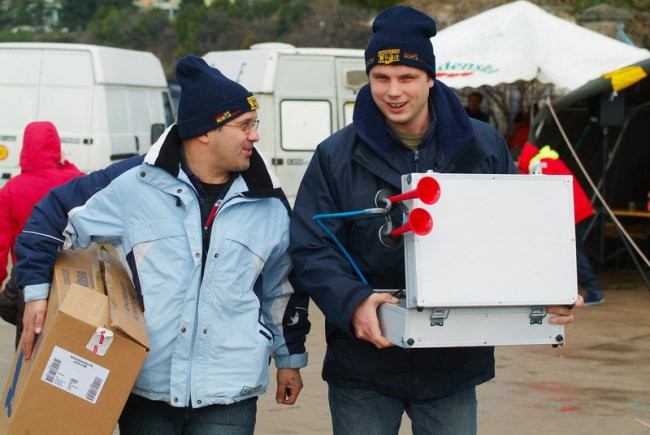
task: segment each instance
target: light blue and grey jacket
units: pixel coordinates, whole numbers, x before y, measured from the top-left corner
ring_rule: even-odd
[[[215,404],[228,404],[264,393],[269,381],[268,364],[272,354],[277,368],[298,368],[306,366],[305,337],[309,329],[307,314],[308,298],[305,293],[294,291],[289,279],[292,266],[288,254],[290,210],[276,180],[259,154],[254,151],[249,169],[237,175],[222,201],[212,227],[208,252],[203,251],[203,225],[197,195],[180,163],[180,144],[176,127],[171,126],[148,153],[143,164],[128,169],[82,204],[69,210],[64,248],[83,249],[93,242],[111,242],[120,244],[125,254],[134,282],[144,304],[144,315],[151,348],[132,392],[149,399],[165,401],[174,406],[200,407]],[[25,285],[26,300],[42,299],[47,296],[48,284]],[[28,254],[21,267],[29,270]],[[201,277],[202,261],[206,269]]]

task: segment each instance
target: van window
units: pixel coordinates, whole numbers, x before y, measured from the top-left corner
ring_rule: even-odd
[[[162,92],[161,97],[162,95],[165,117],[165,126],[169,126],[174,123],[174,111],[173,111],[171,102],[169,94],[166,92]]]
[[[286,150],[314,150],[318,144],[329,136],[332,132],[331,105],[329,101],[284,100],[280,104],[281,138],[281,147]]]
[[[352,123],[353,122],[353,118],[354,102],[346,102],[343,109],[344,111],[344,122],[346,126]]]
[[[131,128],[129,120],[130,114],[126,87],[106,86],[106,103],[108,118],[108,128],[110,132],[111,158],[113,160],[124,158],[135,154],[135,150],[134,137],[131,133]]]

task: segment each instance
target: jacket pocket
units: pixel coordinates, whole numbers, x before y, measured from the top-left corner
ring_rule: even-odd
[[[130,229],[127,242],[129,246],[124,246],[127,256],[132,255],[130,259],[132,272],[136,272],[140,290],[143,296],[146,308],[150,308],[172,302],[169,298],[174,297],[179,299],[173,301],[182,303],[182,297],[185,293],[177,290],[187,288],[193,271],[197,268],[195,256],[190,251],[184,227],[181,222],[173,220],[163,220],[135,226]],[[156,295],[156,300],[147,300],[149,296]]]
[[[136,226],[130,229],[127,234],[131,246],[143,243],[171,237],[186,237],[186,231],[184,225],[178,220],[167,219],[165,220],[159,220]]]
[[[273,341],[274,337],[274,335],[272,331],[263,323],[263,316],[262,311],[260,308],[258,315],[258,324],[259,328],[258,332],[269,341]]]
[[[250,234],[239,231],[227,234],[226,239],[243,249],[236,249],[240,253],[239,254],[249,258],[241,258],[241,260],[245,260],[240,264],[247,265],[254,264],[257,271],[256,276],[260,273],[264,267],[266,259],[267,258],[272,247],[270,241],[264,239],[264,237],[254,237]]]

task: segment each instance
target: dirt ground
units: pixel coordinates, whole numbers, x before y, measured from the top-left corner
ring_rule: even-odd
[[[576,322],[566,329],[566,345],[555,349],[550,346],[503,346],[496,349],[497,377],[478,388],[479,408],[479,435],[566,434],[650,434],[650,291],[644,287],[637,272],[607,272],[599,275],[604,287],[606,300],[605,304],[575,310]],[[260,399],[256,434],[331,434],[326,385],[320,377],[324,347],[323,315],[312,304],[311,313],[313,328],[308,340],[310,363],[303,371],[304,388],[297,404],[291,407],[275,404],[273,390]],[[13,349],[13,327],[0,321],[0,380],[6,380]],[[406,417],[400,434],[410,434],[410,425]]]

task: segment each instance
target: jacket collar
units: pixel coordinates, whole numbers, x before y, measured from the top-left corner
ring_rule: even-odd
[[[429,95],[430,102],[429,107],[432,112],[432,118],[433,140],[439,151],[448,156],[452,156],[461,150],[473,137],[473,128],[463,107],[453,91],[437,79]],[[360,88],[354,107],[353,120],[356,130],[361,139],[383,158],[388,161],[393,146],[401,146],[386,123],[383,115],[372,98],[369,83]],[[427,135],[431,134],[430,130]]]

